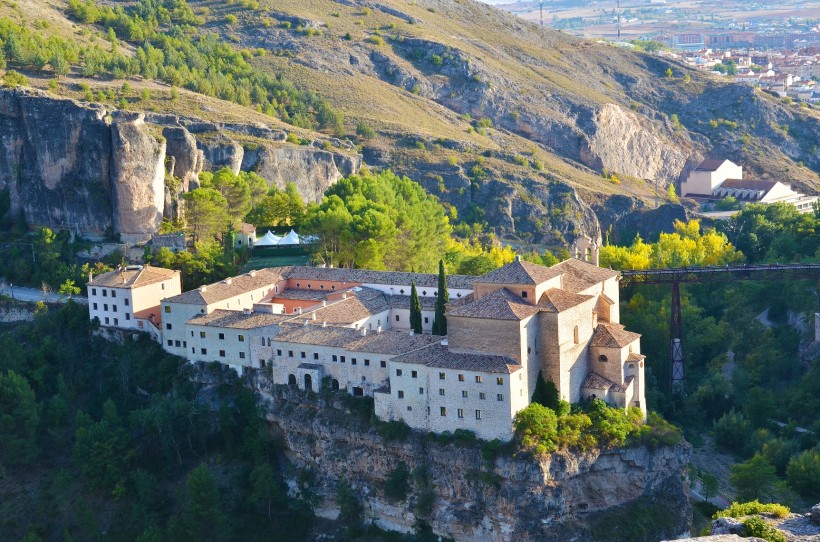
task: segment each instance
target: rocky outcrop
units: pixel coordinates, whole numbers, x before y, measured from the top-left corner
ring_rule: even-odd
[[[253,383],[263,399],[264,408],[291,465],[292,489],[301,486],[317,497],[316,514],[334,520],[340,511],[334,497],[340,480],[346,480],[358,495],[364,510],[364,520],[392,530],[412,531],[420,521],[429,525],[435,533],[463,541],[493,541],[525,540],[594,542],[607,540],[603,520],[628,521],[628,508],[638,500],[665,503],[660,512],[668,516],[665,528],[651,534],[656,540],[689,531],[690,511],[687,498],[686,467],[690,451],[687,444],[650,450],[644,447],[579,453],[562,452],[546,457],[516,456],[507,451],[494,456],[483,443],[460,444],[439,442],[417,433],[398,441],[386,441],[370,426],[368,414],[350,410],[350,401],[337,394],[306,394],[290,387],[272,386],[267,378],[257,373]],[[385,482],[401,462],[413,473],[407,498],[392,500],[384,495]],[[312,481],[307,489],[299,472],[311,472]]]
[[[118,234],[126,241],[147,240],[156,231],[163,217],[178,218],[180,193],[196,188],[200,171],[228,166],[236,173],[243,167],[254,169],[272,185],[283,187],[287,181],[295,182],[303,197],[310,202],[320,199],[325,189],[343,176],[357,172],[361,164],[361,158],[354,153],[331,152],[311,146],[297,146],[284,143],[285,133],[262,125],[214,124],[192,118],[121,111],[54,97],[34,90],[0,90],[0,190],[9,190],[12,218],[22,214],[28,224],[46,226],[98,237],[107,232]],[[241,138],[254,138],[262,141],[246,147],[237,141]],[[166,175],[176,177],[180,182],[165,182]],[[335,141],[336,148],[346,148],[345,142]]]
[[[125,242],[144,240],[146,233],[156,231],[162,220],[165,196],[165,141],[159,141],[145,131],[144,115],[139,113],[127,114],[117,112],[113,116],[114,120],[111,125],[111,180],[113,195],[113,226]]]

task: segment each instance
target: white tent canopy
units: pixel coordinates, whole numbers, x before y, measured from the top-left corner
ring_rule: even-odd
[[[269,230],[266,234],[255,241],[254,246],[258,247],[263,246],[274,246],[280,243],[281,238],[274,234]]]
[[[278,245],[296,245],[300,244],[300,240],[299,235],[294,231],[296,230],[292,230],[278,241]]]

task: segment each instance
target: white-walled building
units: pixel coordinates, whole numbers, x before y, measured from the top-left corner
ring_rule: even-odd
[[[90,319],[97,318],[102,326],[116,328],[149,332],[157,341],[161,336],[161,320],[160,303],[166,298],[181,294],[181,280],[179,271],[149,266],[136,265],[124,267],[90,278],[87,288]]]
[[[726,159],[707,159],[690,172],[687,180],[682,182],[681,189],[681,196],[688,197],[711,197],[713,190],[728,179],[742,179],[742,167]]]
[[[624,330],[619,322],[617,273],[574,258],[548,268],[518,260],[480,277],[448,275],[447,337],[430,336],[438,293],[438,275],[327,268],[285,267],[254,271],[162,300],[162,347],[191,361],[218,361],[240,372],[270,367],[273,383],[318,392],[323,386],[374,399],[376,416],[384,420],[402,420],[415,429],[438,432],[466,429],[486,440],[512,438],[514,415],[529,404],[539,377],[555,382],[560,398],[574,403],[593,396],[621,408],[636,407],[646,412],[644,370],[638,335]],[[421,300],[424,334],[410,331],[410,289],[415,282]]]

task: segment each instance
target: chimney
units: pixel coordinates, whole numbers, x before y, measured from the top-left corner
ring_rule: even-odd
[[[298,307],[297,310],[298,312],[297,313],[301,315],[303,313],[302,308],[303,307]]]
[[[345,299],[347,299],[347,293],[343,293],[342,296],[343,301]]]
[[[208,291],[207,290],[207,286],[205,285],[203,285],[199,287],[199,291],[202,292]]]
[[[255,277],[256,275],[256,270],[251,270],[249,273],[249,274],[251,277]]]
[[[521,260],[521,259],[520,255],[516,254],[515,258],[515,262],[520,262]]]
[[[91,283],[93,280],[93,272],[89,271],[88,276],[88,283]]]
[[[248,315],[252,314],[252,309],[246,308],[247,309],[243,309],[243,314]]]
[[[360,333],[362,337],[367,336],[367,329],[366,327],[362,327],[360,330]]]
[[[324,307],[328,306],[327,305],[327,300],[322,300],[321,306]]]
[[[226,278],[224,282],[228,285],[232,284],[232,278]]]
[[[377,333],[377,334],[382,332],[382,327],[380,326],[378,326],[376,331]]]
[[[323,327],[321,328],[326,328],[327,326],[327,325],[326,321],[323,321],[321,326]]]
[[[409,332],[410,337],[415,335],[415,331],[411,329]]]
[[[311,319],[315,321],[316,319],[316,314],[314,310],[311,314]]]
[[[306,318],[304,321],[304,326],[308,326],[309,322],[308,318],[307,320]]]

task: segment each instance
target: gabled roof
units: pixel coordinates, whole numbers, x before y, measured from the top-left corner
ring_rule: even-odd
[[[315,313],[317,322],[327,322],[328,324],[349,325],[374,315],[391,309],[387,295],[377,290],[369,288],[359,288],[347,293],[347,298],[329,303],[324,307],[311,307],[305,313]]]
[[[550,267],[546,267],[517,259],[517,260],[503,266],[495,270],[474,279],[473,283],[489,284],[532,285],[540,284],[561,274],[561,270],[556,270],[556,266]]]
[[[722,188],[727,189],[742,189],[763,191],[765,194],[779,183],[776,181],[752,180],[750,179],[727,179],[714,189],[717,190]]]
[[[350,282],[360,284],[377,284],[403,286],[407,287],[406,294],[410,293],[409,286],[414,280],[418,288],[428,288],[437,289],[438,279],[438,274],[388,271],[379,271],[360,269],[295,266],[283,268],[283,275],[288,279],[317,280],[344,282]],[[447,283],[448,289],[472,289],[472,283],[475,277],[464,275],[447,275]],[[402,294],[399,290],[394,294]]]
[[[447,316],[482,318],[498,320],[521,320],[539,312],[539,308],[525,303],[519,297],[508,290],[504,288],[495,291],[471,303],[454,308],[448,312]]]
[[[265,327],[273,325],[278,325],[292,318],[293,315],[278,314],[257,312],[247,313],[240,311],[217,309],[208,314],[197,315],[190,319],[187,323],[193,325],[223,328],[246,329],[253,329]]]
[[[563,273],[561,289],[569,292],[578,293],[604,281],[618,276],[617,272],[607,268],[602,268],[575,258],[571,258],[553,266],[551,269],[555,269]]]
[[[608,390],[622,393],[626,390],[624,386],[611,381],[600,375],[594,372],[590,372],[582,384],[582,388],[587,389],[607,391]]]
[[[189,291],[167,299],[165,302],[202,305],[215,303],[268,286],[272,288],[275,283],[282,279],[280,272],[283,268],[269,268],[250,272],[228,279]]]
[[[391,355],[403,354],[441,341],[441,337],[397,331],[368,332],[363,337],[360,330],[344,327],[325,326],[310,324],[293,323],[283,325],[280,332],[272,339],[278,343],[287,343],[342,348],[350,352],[358,352]]]
[[[418,364],[433,368],[492,373],[510,374],[521,368],[520,364],[512,358],[498,355],[454,352],[448,350],[447,346],[438,344],[432,345],[394,358],[392,362]]]
[[[544,293],[538,303],[538,306],[547,312],[555,313],[564,311],[580,304],[586,301],[594,298],[595,296],[578,294],[555,288],[552,288]]]
[[[599,323],[596,327],[591,339],[590,345],[595,347],[620,348],[627,346],[640,338],[641,334],[626,331],[621,324],[603,323]]]
[[[715,171],[728,160],[724,159],[705,159],[701,164],[697,166],[696,171]]]
[[[132,289],[167,280],[180,273],[176,270],[150,266],[130,266],[101,274],[89,282],[89,286]]]

